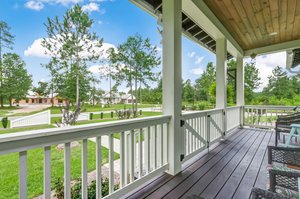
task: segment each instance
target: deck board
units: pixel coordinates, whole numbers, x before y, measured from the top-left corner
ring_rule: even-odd
[[[250,198],[251,190],[254,185],[261,188],[265,188],[268,181],[266,168],[267,160],[267,145],[274,145],[274,134],[269,131],[254,129],[241,129],[223,142],[218,143],[212,150],[196,157],[191,164],[185,166],[182,172],[175,176],[165,174],[148,183],[141,186],[133,192],[128,194],[125,198],[186,198],[192,195],[198,195],[206,199],[213,198]]]

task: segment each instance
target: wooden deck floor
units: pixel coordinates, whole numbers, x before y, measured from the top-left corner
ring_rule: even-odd
[[[274,145],[274,135],[269,131],[250,129],[241,129],[224,141],[219,143],[208,153],[204,152],[197,157],[185,164],[181,173],[175,176],[165,174],[142,186],[125,197],[130,198],[168,198],[172,199],[179,198],[189,198],[194,194],[206,199],[214,198],[223,199],[231,198],[242,199],[249,199],[252,187],[266,188],[268,180],[266,167],[267,163],[267,145]]]

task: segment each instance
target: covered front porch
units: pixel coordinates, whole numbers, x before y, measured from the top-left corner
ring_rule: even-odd
[[[29,177],[28,166],[28,155],[32,149],[42,149],[43,157],[43,198],[50,199],[52,191],[52,162],[53,146],[63,143],[64,159],[64,199],[71,198],[72,183],[71,160],[72,142],[79,141],[81,156],[81,190],[82,198],[88,198],[88,156],[88,140],[92,138],[95,142],[95,164],[96,198],[178,198],[185,198],[193,195],[205,198],[249,198],[252,186],[266,188],[268,181],[266,166],[267,160],[267,145],[274,145],[275,139],[271,129],[274,127],[276,116],[293,112],[293,107],[261,106],[245,106],[244,101],[244,75],[243,58],[256,55],[299,48],[300,44],[300,32],[288,27],[292,24],[287,20],[282,22],[287,28],[278,28],[275,23],[274,28],[265,27],[260,30],[260,26],[269,25],[262,20],[255,26],[248,17],[231,16],[232,11],[224,8],[222,14],[217,15],[222,7],[230,8],[232,1],[186,0],[130,0],[156,17],[162,26],[163,60],[163,115],[149,118],[141,118],[104,123],[69,127],[58,129],[50,129],[12,134],[0,135],[0,156],[17,152],[19,159],[18,181],[19,198],[28,199],[28,191]],[[182,34],[208,49],[216,54],[216,109],[186,113],[181,112],[182,83],[181,42]],[[227,60],[235,56],[237,61],[236,76],[236,106],[227,107],[226,85],[227,81]],[[104,136],[107,141],[108,155],[108,195],[102,196],[102,152]],[[272,9],[264,4],[272,6],[278,1],[264,1],[262,8],[268,10],[266,16],[272,17],[280,10]],[[117,136],[119,140],[119,151],[118,167],[114,167],[116,160],[114,154],[116,150],[114,140]],[[295,6],[296,10],[290,17],[297,19],[292,26],[299,29],[296,21],[300,19],[297,14],[300,9]],[[238,9],[242,1],[237,5],[233,5],[238,12],[251,14],[251,10]],[[119,188],[115,189],[115,176],[117,172],[119,176]],[[269,129],[263,130],[257,128]]]
[[[183,164],[182,172],[174,176],[168,174],[164,174],[145,184],[123,198],[196,198],[199,196],[206,199],[215,198],[236,198],[238,199],[250,197],[252,187],[256,187],[266,189],[268,183],[267,160],[268,156],[267,149],[267,145],[274,145],[274,134],[272,131],[248,128],[234,130],[234,134],[230,135],[226,140],[216,143],[209,150],[205,150]]]

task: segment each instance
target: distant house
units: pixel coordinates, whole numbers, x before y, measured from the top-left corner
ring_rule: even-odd
[[[44,105],[50,104],[48,105],[52,104],[52,100],[54,105],[60,105],[64,104],[65,101],[58,96],[57,94],[53,94],[53,98],[52,98],[52,94],[45,96],[38,95],[38,94],[31,91],[30,91],[26,97],[25,99],[22,99],[17,102],[17,101],[13,99],[13,103],[15,104],[18,103],[19,105],[23,105],[46,104]]]
[[[130,95],[132,94],[125,94],[115,93],[111,95],[111,97],[110,98],[110,94],[111,93],[107,92],[101,97],[101,103],[104,104],[117,104],[119,103],[128,104],[132,103],[132,97],[133,97],[133,100],[134,104],[136,100],[135,96],[132,96]]]

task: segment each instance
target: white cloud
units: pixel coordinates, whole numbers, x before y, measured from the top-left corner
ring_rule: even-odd
[[[99,20],[98,23],[98,24],[102,25],[100,24],[103,24],[103,21]]]
[[[190,70],[190,74],[191,73],[194,75],[200,75],[205,71],[200,67],[196,68],[194,68]]]
[[[79,3],[81,3],[85,0],[29,0],[23,5],[27,8],[39,11],[43,9],[45,6],[45,4],[52,4],[50,5],[59,4],[65,6],[71,5]]]
[[[82,10],[86,12],[95,12],[93,11],[99,12],[100,10],[99,4],[92,2],[88,4],[87,4],[83,6],[82,5]]]
[[[41,2],[33,1],[29,1],[25,3],[25,7],[33,10],[39,11],[43,9],[44,8],[44,4]]]
[[[195,62],[196,65],[202,63],[202,62],[204,58],[205,57],[201,56],[203,57],[197,56],[194,58],[196,59]]]
[[[188,53],[188,57],[193,58],[196,54],[196,52],[192,51],[194,52]]]
[[[42,38],[38,38],[40,39],[36,39],[24,52],[24,55],[29,57],[30,56],[34,57],[49,58],[49,55],[47,55],[47,51],[41,44],[43,40]]]
[[[271,54],[265,55],[257,56],[255,60],[256,60],[256,67],[257,67],[259,71],[259,75],[261,78],[261,84],[260,88],[257,89],[257,91],[261,91],[268,83],[268,77],[272,74],[272,70],[277,66],[279,66],[283,68],[286,68],[286,52],[280,52],[278,53]],[[244,60],[244,64],[246,62],[250,62],[252,58],[248,58]]]
[[[51,57],[48,55],[50,54],[48,50],[42,46],[42,44],[43,38],[38,38],[24,51],[24,55],[28,57],[30,56],[33,57],[47,58]],[[99,53],[100,56],[101,54],[101,59],[107,59],[108,57],[108,50],[111,48],[117,49],[116,48],[113,44],[107,43],[103,43],[101,48],[93,44],[93,42],[92,41],[93,48],[91,50],[96,51],[94,52]],[[79,55],[83,56],[87,56],[90,54],[87,52],[83,52]],[[90,41],[87,45],[91,45]],[[48,39],[47,37],[46,40]]]

